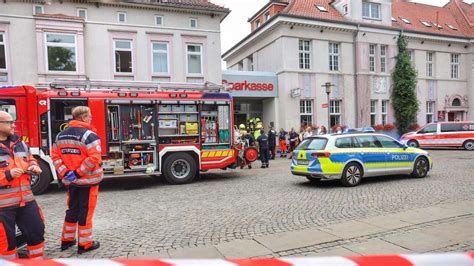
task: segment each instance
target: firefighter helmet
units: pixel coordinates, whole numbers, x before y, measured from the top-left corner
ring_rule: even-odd
[[[258,129],[264,128],[262,127],[264,126],[260,123],[258,123],[255,128]]]
[[[245,125],[244,124],[240,124],[239,127],[239,129],[242,129],[240,130],[245,129]]]

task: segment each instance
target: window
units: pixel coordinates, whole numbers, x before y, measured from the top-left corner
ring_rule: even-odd
[[[403,22],[407,24],[411,24],[411,21],[405,18],[401,17],[399,17]]]
[[[434,112],[435,102],[433,101],[427,101],[426,104],[426,123],[430,123],[433,122]]]
[[[426,55],[426,76],[429,77],[433,77],[433,52],[427,52]]]
[[[153,67],[153,73],[168,73],[169,66],[168,47],[168,43],[162,42],[153,42],[152,45]]]
[[[376,137],[380,143],[381,143],[383,148],[400,148],[402,147],[399,142],[391,138],[383,136],[376,136]]]
[[[77,67],[76,54],[76,39],[75,35],[57,34],[46,34],[46,50],[47,54],[46,58],[47,64],[47,69],[50,71],[76,71]]]
[[[455,107],[461,106],[461,102],[459,98],[455,98],[455,100],[454,98],[451,105]]]
[[[356,148],[359,146],[357,145],[356,144],[354,138],[350,137],[343,137],[345,138],[340,138],[336,139],[335,144],[336,147],[339,148]]]
[[[83,18],[85,20],[87,20],[87,10],[85,9],[80,9],[82,8],[78,9],[77,10],[77,16]]]
[[[190,28],[197,28],[198,26],[198,19],[196,18],[190,18]]]
[[[117,19],[118,23],[125,23],[127,22],[126,13],[124,12],[118,12],[117,15]]]
[[[464,131],[463,128],[463,124],[459,123],[451,123],[447,124],[441,124],[441,132],[451,132]]]
[[[341,124],[341,100],[331,100],[330,103],[330,126],[339,125]]]
[[[34,8],[33,13],[36,14],[43,14],[44,12],[44,6],[42,5],[35,5]]]
[[[362,13],[363,18],[376,19],[380,19],[380,11],[381,5],[378,3],[367,2],[363,2],[363,15]]]
[[[311,41],[309,40],[299,40],[299,68],[302,69],[310,69],[311,46]]]
[[[133,60],[132,53],[132,41],[128,40],[114,40],[115,65],[115,72],[118,73],[132,73],[133,71],[132,58]]]
[[[254,71],[253,56],[254,55],[250,55],[247,59],[248,59],[248,70],[250,71]]]
[[[265,14],[265,21],[268,21],[270,18],[270,13],[268,12],[266,13]]]
[[[388,102],[390,101],[386,100],[382,100],[381,111],[381,120],[383,121],[381,121],[383,125],[386,125],[387,123],[388,105]]]
[[[315,7],[321,12],[328,12],[328,11],[324,6],[316,4]]]
[[[451,78],[455,79],[459,78],[459,54],[451,54]]]
[[[1,32],[0,35],[0,69],[6,69],[6,54],[5,41],[4,36]]]
[[[0,111],[3,111],[8,113],[12,116],[12,120],[16,120],[17,118],[16,105],[16,101],[13,99],[0,99]]]
[[[187,66],[188,74],[202,74],[202,45],[196,45],[192,44],[194,45],[187,45]]]
[[[375,100],[371,100],[370,112],[371,118],[371,126],[376,125],[377,121],[376,122],[377,108],[377,102],[379,101]]]
[[[356,138],[358,142],[361,145],[358,147],[367,148],[377,148],[382,147],[382,145],[374,136],[368,135],[366,136],[357,136]]]
[[[381,63],[380,70],[382,72],[386,72],[386,62],[387,46],[385,45],[381,45],[380,48],[380,65]]]
[[[260,21],[258,18],[255,23],[255,27],[258,28],[260,27]]]
[[[339,71],[339,44],[337,43],[329,43],[329,70],[332,71]]]
[[[297,149],[303,150],[324,150],[327,144],[328,140],[325,138],[312,138],[304,140],[300,145],[299,145]]]
[[[349,11],[348,6],[347,4],[343,6],[343,11],[344,15],[347,15]]]
[[[430,23],[425,21],[421,21],[422,24],[427,27],[431,27],[431,24]]]
[[[313,123],[313,121],[312,100],[301,100],[300,103],[300,119],[301,125],[312,125]]]
[[[160,15],[156,15],[155,18],[155,24],[158,26],[163,26],[164,24],[164,17]]]
[[[436,133],[437,131],[437,124],[432,124],[434,125],[429,125],[425,127],[416,133],[420,134],[431,133]]]
[[[447,26],[451,29],[455,31],[459,30],[458,29],[452,25],[450,24],[446,24],[446,26]]]
[[[374,44],[369,44],[369,71],[371,72],[375,72],[375,51],[376,45]]]

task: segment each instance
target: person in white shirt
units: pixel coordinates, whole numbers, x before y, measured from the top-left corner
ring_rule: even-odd
[[[303,135],[303,139],[307,139],[307,138],[312,136],[312,130],[311,126],[308,126],[305,131]]]

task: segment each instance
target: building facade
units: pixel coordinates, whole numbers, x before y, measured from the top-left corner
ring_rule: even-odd
[[[278,97],[268,103],[274,111],[262,114],[265,122],[274,121],[278,127],[297,128],[304,124],[321,125],[343,125],[353,127],[396,123],[391,105],[391,92],[393,85],[391,74],[395,66],[398,52],[397,39],[401,32],[407,37],[412,63],[417,72],[417,95],[420,105],[417,121],[421,125],[431,121],[474,120],[474,5],[457,0],[452,0],[443,7],[438,7],[414,3],[402,0],[272,0],[250,19],[252,32],[223,55],[229,70],[270,71],[276,73],[278,78]],[[331,82],[330,92],[323,85],[327,82]]]
[[[162,1],[146,0],[124,1],[56,1],[52,0],[38,1],[28,1],[1,1],[0,6],[0,84],[42,84],[57,78],[84,78],[110,80],[166,81],[179,82],[221,82],[220,51],[220,23],[230,11],[225,8],[213,4],[206,0],[168,0]]]

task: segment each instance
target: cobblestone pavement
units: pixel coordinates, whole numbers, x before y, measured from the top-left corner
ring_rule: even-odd
[[[100,258],[135,257],[145,254],[167,254],[172,250],[213,245],[239,239],[247,239],[279,233],[314,228],[359,219],[384,215],[441,204],[452,203],[474,199],[474,180],[472,176],[474,153],[462,150],[430,150],[434,160],[434,168],[426,179],[417,179],[406,176],[397,176],[368,178],[360,186],[352,188],[341,187],[337,181],[328,181],[314,186],[303,177],[291,176],[288,159],[279,159],[270,162],[270,169],[255,168],[260,163],[254,163],[254,169],[215,171],[202,174],[200,180],[192,184],[176,186],[167,185],[163,180],[156,181],[151,178],[118,178],[105,180],[101,186],[94,222],[94,239],[101,241],[101,249],[80,256]],[[46,253],[48,257],[76,257],[74,250],[59,252],[59,243],[65,208],[66,193],[52,185],[47,194],[36,197],[43,209],[46,221]],[[312,246],[299,250],[276,252],[270,256],[306,255],[321,252],[332,247],[359,241],[370,240],[371,236],[361,239],[350,239],[343,243],[334,242],[320,246]],[[462,251],[473,248],[473,239],[464,243],[454,243],[438,251]],[[418,228],[409,226],[403,229],[409,232]],[[380,233],[390,235],[391,231]],[[463,217],[473,221],[473,217]],[[450,223],[449,219],[441,222]]]

